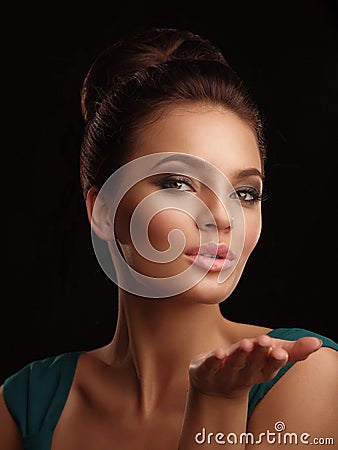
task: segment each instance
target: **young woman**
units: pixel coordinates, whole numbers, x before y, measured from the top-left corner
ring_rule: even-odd
[[[114,339],[105,346],[91,351],[71,352],[33,362],[7,379],[1,389],[0,412],[0,450],[34,449],[45,450],[129,449],[164,450],[205,448],[212,449],[225,444],[244,449],[269,448],[273,444],[299,448],[320,442],[332,445],[337,417],[337,344],[328,338],[304,329],[280,328],[276,329],[226,320],[218,307],[234,290],[261,232],[261,201],[263,187],[265,150],[261,120],[257,109],[240,80],[227,63],[220,51],[206,39],[186,31],[171,29],[151,29],[126,36],[98,56],[85,79],[82,92],[82,109],[86,124],[81,151],[81,179],[96,252],[100,265],[119,287],[119,314]],[[106,242],[114,266],[112,271],[98,242]]]

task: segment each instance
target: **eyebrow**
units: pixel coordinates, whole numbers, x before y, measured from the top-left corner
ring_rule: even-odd
[[[194,156],[194,157],[184,154],[176,153],[160,160],[152,167],[155,168],[168,162],[176,161],[185,164],[185,165],[199,169],[206,169],[206,170],[210,169],[210,163],[201,158]],[[236,171],[234,175],[234,179],[240,179],[252,176],[257,176],[264,182],[264,176],[260,170],[255,167]]]
[[[240,179],[252,176],[258,176],[263,182],[264,180],[264,176],[261,172],[261,171],[256,168],[250,168],[242,170],[236,172],[234,176],[234,178]]]
[[[168,162],[173,162],[171,161],[179,162],[191,167],[198,168],[206,169],[207,167],[211,165],[206,161],[201,158],[199,158],[195,156],[193,157],[189,155],[177,153],[174,154],[162,159],[153,166],[153,168],[155,168]]]

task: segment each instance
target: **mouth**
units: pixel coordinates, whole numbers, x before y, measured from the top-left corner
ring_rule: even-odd
[[[190,249],[184,254],[195,264],[201,268],[210,272],[217,272],[228,269],[234,265],[235,261],[235,256],[233,252],[224,244],[218,244],[215,242],[210,242],[201,244],[201,246]]]

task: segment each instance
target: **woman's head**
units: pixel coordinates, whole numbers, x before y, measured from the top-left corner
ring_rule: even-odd
[[[131,33],[99,54],[89,71],[83,83],[81,101],[83,116],[86,123],[81,150],[80,167],[81,181],[85,197],[92,186],[100,188],[108,177],[123,164],[137,146],[137,134],[145,126],[173,107],[185,103],[193,103],[224,108],[236,114],[248,124],[255,134],[263,162],[265,153],[260,114],[250,98],[241,81],[229,66],[219,49],[206,39],[190,32],[173,29],[153,28],[142,32]]]
[[[205,271],[203,280],[189,290],[195,299],[198,288],[200,300],[207,303],[220,301],[228,296],[235,287],[247,260],[257,242],[261,228],[260,199],[262,190],[263,164],[265,153],[260,116],[241,81],[228,65],[220,51],[207,40],[188,32],[169,29],[153,29],[126,37],[99,55],[86,77],[82,92],[82,107],[86,124],[81,152],[81,180],[90,215],[98,191],[118,168],[123,168],[133,161],[139,162],[139,166],[133,166],[129,190],[121,201],[113,224],[114,234],[102,232],[104,219],[95,231],[107,241],[116,242],[129,268],[150,278],[172,280],[167,287],[180,285],[177,276],[186,271],[194,261],[198,263],[192,282],[200,276],[200,270],[206,260],[219,259],[224,249],[231,247],[234,231],[241,230],[242,250],[236,254],[236,268],[225,283],[217,284],[215,271]],[[197,182],[193,171],[187,181],[161,174],[137,180],[141,166],[141,158],[175,153],[204,160],[211,167],[205,166],[201,173],[206,183]],[[144,240],[149,239],[152,249],[165,253],[170,246],[167,238],[173,230],[180,230],[186,239],[175,259],[164,264],[141,255],[135,246],[130,226],[134,212],[144,200],[160,198],[159,210],[151,219],[145,206],[139,215],[135,235],[142,229],[147,229]],[[214,182],[212,166],[221,174],[220,185],[225,186],[223,193],[229,203],[229,210],[221,206],[207,185]],[[191,200],[198,199],[191,216],[187,212],[192,204],[179,204],[182,189],[192,195]],[[200,243],[221,243],[223,249],[206,246],[202,257],[196,258],[196,249]],[[241,204],[241,212],[233,224],[228,212],[236,202]],[[174,192],[174,197],[169,197],[174,207],[162,208],[168,199],[167,192]],[[206,205],[212,216],[208,217],[201,205]],[[243,215],[245,226],[240,226]],[[224,184],[222,178],[231,182]],[[170,168],[172,174],[176,171]]]

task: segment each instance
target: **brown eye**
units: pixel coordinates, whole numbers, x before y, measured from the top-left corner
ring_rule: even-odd
[[[244,203],[251,204],[253,204],[261,200],[262,198],[261,194],[255,189],[251,188],[241,188],[243,189],[239,189],[230,195],[230,198],[235,198],[239,200]]]
[[[189,180],[185,178],[177,177],[178,178],[170,177],[172,178],[167,178],[158,182],[162,189],[174,189],[180,191],[192,191],[193,189],[191,185]]]
[[[186,187],[186,185],[185,183],[174,180],[166,182],[164,185],[161,185],[165,188],[171,188],[180,190],[184,190],[184,187]],[[189,187],[188,188],[189,190]]]

